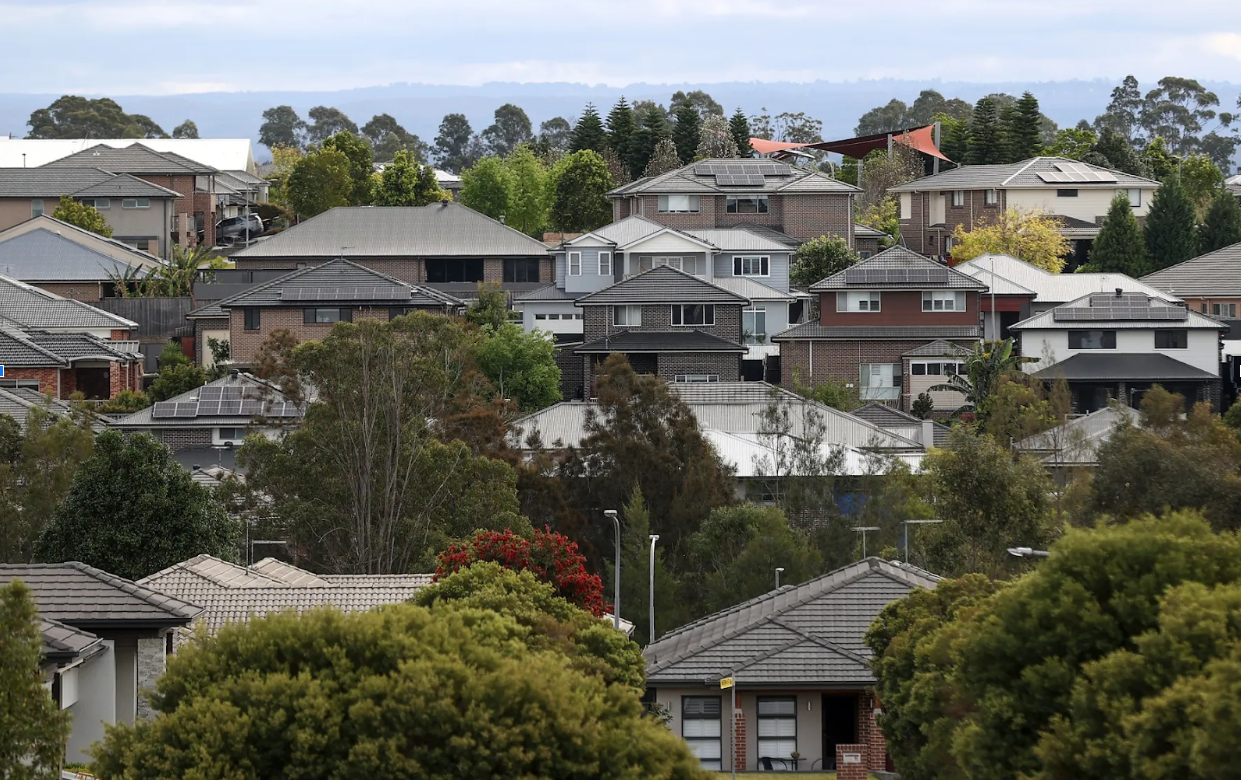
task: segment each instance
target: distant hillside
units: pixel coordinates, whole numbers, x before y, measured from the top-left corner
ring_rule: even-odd
[[[435,137],[440,119],[447,113],[465,113],[476,131],[490,124],[493,110],[507,101],[522,106],[535,124],[555,116],[575,117],[590,100],[604,113],[623,93],[629,100],[652,99],[666,104],[675,90],[705,89],[730,112],[738,106],[751,116],[766,107],[771,114],[802,111],[823,121],[823,135],[829,139],[851,136],[858,116],[896,97],[910,103],[925,87],[972,102],[988,93],[1033,91],[1044,113],[1061,125],[1072,125],[1082,118],[1091,119],[1104,109],[1116,82],[1100,80],[1084,81],[992,83],[884,80],[839,83],[822,81],[805,84],[744,82],[660,85],[636,84],[621,88],[562,83],[495,83],[474,87],[402,84],[329,92],[273,92],[213,93],[161,96],[111,95],[127,112],[146,114],[169,131],[187,117],[195,121],[202,137],[249,137],[256,140],[263,110],[275,105],[290,104],[304,117],[313,105],[337,106],[361,126],[376,113],[388,113],[428,143]],[[54,101],[59,95],[0,94],[0,133],[24,136],[29,113]],[[1233,106],[1241,84],[1208,81],[1207,86],[1219,94],[1225,111]],[[263,159],[267,150],[259,148],[256,155]]]

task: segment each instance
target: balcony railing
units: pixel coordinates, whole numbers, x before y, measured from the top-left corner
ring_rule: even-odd
[[[865,386],[860,389],[860,399],[866,401],[886,401],[899,400],[901,391],[900,387]]]

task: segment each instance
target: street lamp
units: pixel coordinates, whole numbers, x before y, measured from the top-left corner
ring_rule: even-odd
[[[1022,558],[1046,558],[1050,556],[1050,552],[1043,550],[1036,550],[1029,547],[1015,547],[1006,549],[1011,556]]]
[[[777,590],[780,588],[780,576],[783,571],[785,571],[784,567],[776,567],[775,570],[775,586]]]
[[[613,607],[614,621],[614,627],[620,631],[620,585],[621,563],[621,538],[620,525],[617,510],[604,510],[604,515],[612,520],[615,531],[614,585],[614,603]]]
[[[653,534],[649,536],[650,542],[649,573],[649,625],[648,644],[655,642],[655,546],[660,537],[659,535]]]
[[[909,525],[934,524],[941,524],[945,521],[938,519],[912,519],[903,521],[904,529],[904,553],[905,563],[909,563]]]
[[[863,558],[867,557],[866,537],[866,533],[872,531],[881,531],[880,527],[870,526],[872,527],[853,527],[851,530],[855,532],[860,532],[862,536],[863,548]]]

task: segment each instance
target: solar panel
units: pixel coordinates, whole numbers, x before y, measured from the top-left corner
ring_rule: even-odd
[[[200,401],[211,400],[219,400],[222,396],[223,387],[217,386],[203,386],[199,392],[199,397]]]
[[[935,285],[946,284],[949,279],[948,270],[944,268],[931,268],[904,268],[892,269],[870,268],[851,268],[846,270],[845,280],[847,284],[920,284]]]
[[[765,179],[762,175],[754,174],[739,174],[735,173],[725,174],[716,173],[715,176],[715,182],[717,186],[735,186],[760,187],[765,184]]]
[[[200,399],[198,406],[198,416],[219,416],[222,401],[216,400],[204,401]]]
[[[175,412],[176,404],[167,402],[158,402],[153,406],[152,417],[158,419],[171,417],[175,416]]]
[[[262,411],[262,402],[257,400],[243,400],[241,403],[240,414],[247,416],[252,416],[260,414]]]
[[[198,402],[178,402],[174,404],[174,412],[172,416],[178,418],[191,418],[197,416]]]
[[[390,285],[374,285],[376,286],[346,287],[295,287],[281,289],[281,299],[288,301],[335,301],[382,300],[389,301],[408,300],[412,293],[411,289]]]
[[[220,413],[223,416],[236,416],[241,414],[242,401],[238,399],[239,400],[227,400],[221,402]]]
[[[695,165],[693,171],[695,175],[706,176],[711,176],[716,174],[716,165],[712,163],[700,163]]]
[[[1182,307],[1162,306],[1118,306],[1065,307],[1053,310],[1053,319],[1057,321],[1078,321],[1082,322],[1097,321],[1139,321],[1144,320],[1183,321],[1188,319],[1188,311]]]

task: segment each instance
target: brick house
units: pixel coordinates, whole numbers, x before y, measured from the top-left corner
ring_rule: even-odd
[[[1241,309],[1241,274],[1237,273],[1241,265],[1241,242],[1200,256],[1142,277],[1141,282],[1167,294],[1185,301],[1190,309],[1219,319],[1236,320]]]
[[[45,215],[0,232],[0,273],[57,295],[86,303],[93,303],[115,295],[115,281],[118,277],[141,278],[151,269],[159,266],[161,261],[154,255],[140,251],[115,239],[109,239]]]
[[[811,286],[810,291],[819,295],[819,320],[793,327],[771,339],[781,345],[783,379],[807,382],[838,381],[857,385],[863,401],[882,401],[907,411],[920,393],[945,380],[945,375],[959,371],[965,355],[981,337],[979,296],[987,286],[967,275],[897,245]],[[962,403],[957,393],[932,393],[937,409],[957,409]]]
[[[303,340],[323,339],[337,322],[366,318],[388,320],[417,310],[455,314],[465,305],[461,300],[427,286],[413,285],[350,261],[333,260],[283,275],[191,312],[187,316],[194,324],[196,349],[201,363],[208,354],[208,338],[228,338],[232,362],[247,365],[274,329],[288,329]]]
[[[819,172],[804,169],[766,159],[728,159],[699,161],[660,176],[646,177],[608,192],[613,206],[613,222],[637,214],[664,225],[683,230],[726,228],[754,225],[775,230],[801,242],[825,235],[840,236],[855,246],[854,199],[860,189]]]
[[[430,288],[460,298],[475,297],[478,282],[494,282],[510,293],[529,292],[554,280],[551,256],[545,244],[485,215],[456,203],[446,202],[420,207],[338,207],[316,216],[230,256],[238,270],[298,269],[343,258],[404,282]]]
[[[583,313],[584,343],[572,351],[583,359],[584,394],[593,384],[595,368],[613,352],[624,353],[637,373],[655,374],[670,382],[733,382],[741,379],[741,358],[747,349],[743,344],[743,310],[752,303],[748,298],[670,266],[658,266],[575,300]]]
[[[865,780],[869,773],[890,770],[884,738],[874,719],[881,706],[869,689],[876,682],[868,662],[872,654],[864,642],[865,633],[882,608],[917,588],[934,589],[940,578],[920,569],[871,557],[798,585],[788,585],[669,632],[642,651],[647,663],[647,698],[663,706],[671,732],[685,739],[705,769],[719,771],[836,771],[838,780]],[[721,689],[721,680],[732,677],[733,688]]]
[[[1149,211],[1150,200],[1159,185],[1157,181],[1061,157],[1037,157],[1010,164],[964,166],[890,188],[889,192],[900,196],[900,235],[908,248],[922,255],[942,258],[950,255],[953,231],[960,225],[967,232],[980,221],[991,222],[1006,209],[1039,210],[1060,218],[1063,233],[1074,245],[1073,257],[1083,262],[1116,193],[1127,193],[1135,215],[1142,220]]]

